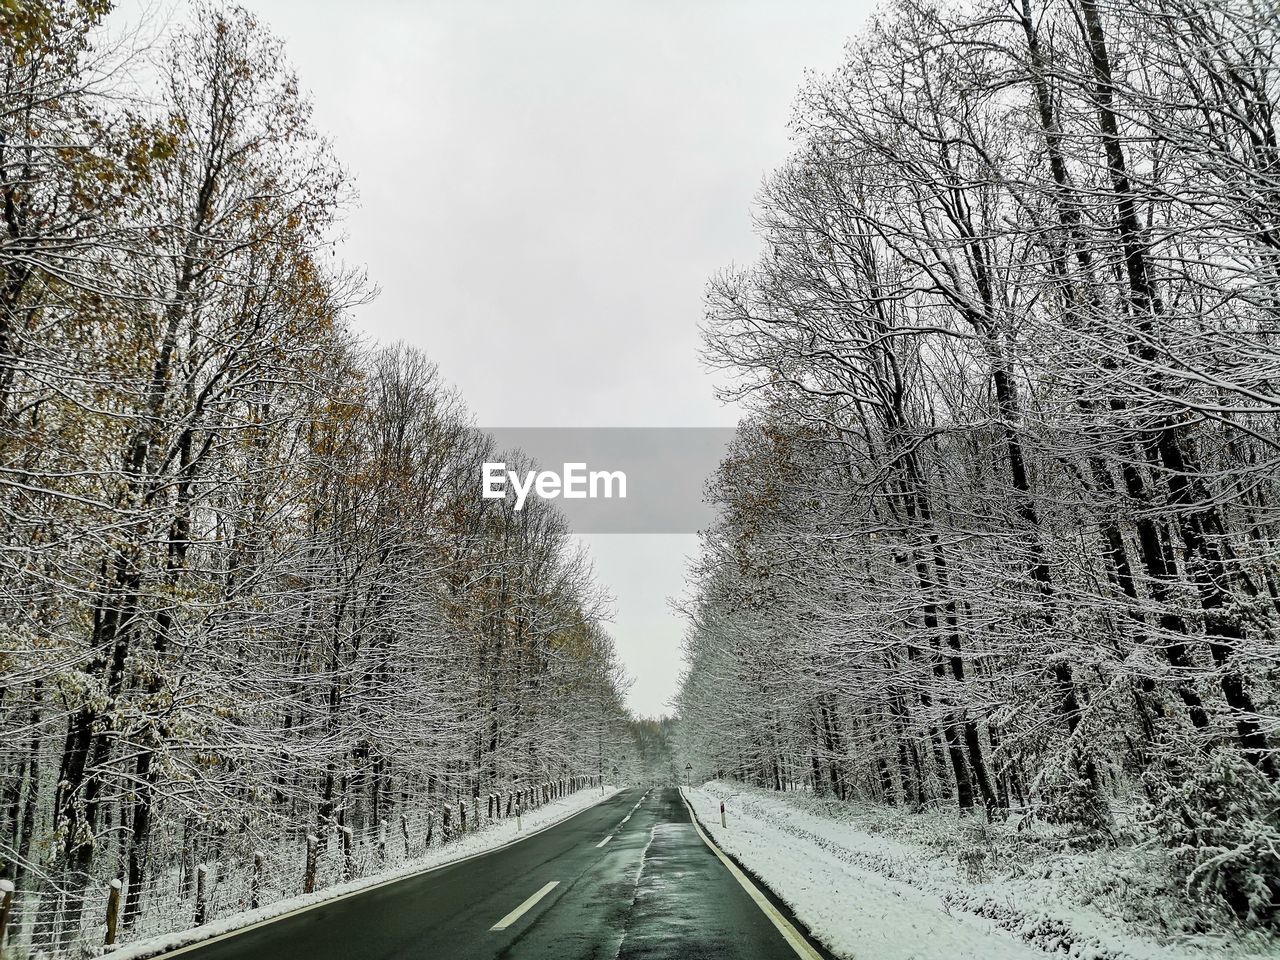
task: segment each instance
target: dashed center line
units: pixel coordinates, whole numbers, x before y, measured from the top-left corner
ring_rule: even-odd
[[[559,881],[550,881],[490,928],[492,932],[504,930],[514,923],[559,884]]]
[[[615,836],[611,834],[607,836],[601,841],[595,845],[598,848],[602,847],[606,844]]]

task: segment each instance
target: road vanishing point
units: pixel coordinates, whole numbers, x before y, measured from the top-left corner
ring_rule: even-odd
[[[623,960],[675,958],[688,960],[826,960],[831,955],[813,944],[788,909],[708,842],[676,788],[633,788],[511,845],[162,955],[187,960],[521,960],[528,958]]]

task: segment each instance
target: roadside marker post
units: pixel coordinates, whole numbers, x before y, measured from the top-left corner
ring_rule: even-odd
[[[310,894],[315,891],[318,860],[318,836],[309,833],[306,837],[306,864],[304,876],[303,893]]]
[[[720,803],[720,816],[722,828],[727,828],[726,819],[725,804],[723,800]]]
[[[208,918],[208,906],[207,902],[208,886],[208,866],[202,863],[197,866],[196,873],[196,894],[194,926],[202,926]]]
[[[264,858],[260,851],[255,851],[253,855],[253,869],[251,882],[250,903],[251,909],[258,909],[261,905],[261,886]]]
[[[353,879],[355,874],[352,847],[353,832],[351,827],[345,825],[340,828],[340,834],[343,860],[342,871],[342,878],[344,882]]]
[[[0,950],[3,950],[6,931],[11,913],[14,898],[15,886],[12,881],[5,879],[0,881]]]
[[[104,945],[110,946],[115,944],[117,936],[121,890],[122,884],[119,878],[110,880],[110,892],[108,901]]]

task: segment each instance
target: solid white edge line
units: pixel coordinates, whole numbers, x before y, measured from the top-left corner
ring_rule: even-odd
[[[241,927],[167,951],[140,955],[134,960],[162,960],[195,950],[335,902],[376,890],[386,886],[485,856],[506,848],[566,823],[618,794],[609,797],[603,798],[565,818],[491,848],[398,876],[345,893],[302,906],[281,914],[263,919]],[[112,952],[101,954],[98,960],[110,960]],[[123,944],[120,949],[127,950],[132,944]]]
[[[549,882],[529,897],[490,928],[491,931],[501,931],[506,929],[518,920],[560,883],[556,879]]]
[[[596,848],[600,848],[607,844],[615,835],[611,834],[606,836],[603,840],[596,844]]]
[[[690,802],[681,787],[680,795],[690,814],[692,824],[701,839],[709,847],[762,911],[768,917],[797,955],[806,960],[824,960],[821,956],[782,914],[774,906],[752,881],[738,867],[709,837],[703,830]]]

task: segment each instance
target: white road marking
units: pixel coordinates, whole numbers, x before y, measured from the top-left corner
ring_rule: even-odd
[[[624,823],[628,822],[631,816],[629,813],[626,817],[625,816],[621,822],[622,823]]]
[[[560,881],[550,881],[490,928],[492,932],[506,929],[518,920],[552,890],[558,885]]]
[[[692,823],[698,835],[719,859],[762,911],[772,922],[786,941],[803,960],[822,960],[821,956],[773,905],[750,879],[719,848],[702,829],[693,810],[681,789],[681,797],[689,811]]]
[[[601,841],[595,845],[598,848],[602,847],[606,844],[615,836],[611,834],[607,836]]]

